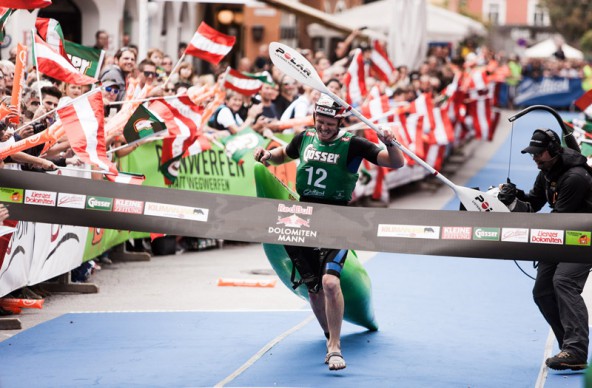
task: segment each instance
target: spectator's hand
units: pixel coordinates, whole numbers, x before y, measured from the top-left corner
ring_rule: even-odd
[[[269,128],[264,128],[262,132],[262,135],[267,138],[270,138],[274,136],[274,135],[273,131]]]
[[[498,194],[498,199],[507,206],[509,206],[516,200],[517,190],[518,192],[516,185],[510,182],[499,185],[500,191]]]
[[[47,113],[47,111],[43,105],[42,103],[37,109],[34,114],[33,119],[34,120],[42,116]]]
[[[262,113],[263,109],[263,104],[254,104],[250,106],[248,110],[248,117],[255,118]]]
[[[267,117],[260,115],[257,119],[252,125],[252,128],[257,131],[259,131],[268,126],[268,125],[271,121],[271,119]]]
[[[265,124],[265,127],[268,128],[273,131],[276,132],[280,130],[279,125],[279,120],[273,119],[268,119]]]
[[[76,155],[74,155],[74,156],[66,158],[65,161],[67,165],[79,166],[84,164],[84,162]]]
[[[11,121],[18,118],[17,122],[18,120],[20,123],[20,116],[18,112],[17,107],[13,105],[10,105],[8,109],[9,109],[9,113],[3,118],[4,121],[7,125],[13,122]]]
[[[27,138],[33,135],[34,134],[34,130],[32,125],[28,125],[23,127],[17,131],[15,133],[19,135],[22,139]]]
[[[46,171],[53,171],[57,169],[57,167],[54,163],[49,160],[43,158],[41,162],[39,162],[38,167],[39,167]]]
[[[9,217],[9,213],[7,208],[2,204],[0,204],[0,222],[1,222],[5,220]]]

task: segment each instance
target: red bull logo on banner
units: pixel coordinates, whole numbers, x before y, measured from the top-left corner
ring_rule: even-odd
[[[296,214],[292,214],[291,216],[286,217],[282,217],[278,216],[278,220],[276,224],[281,225],[283,225],[287,227],[292,227],[299,228],[304,227],[309,228],[310,226],[310,219],[306,219],[306,220],[297,216]]]

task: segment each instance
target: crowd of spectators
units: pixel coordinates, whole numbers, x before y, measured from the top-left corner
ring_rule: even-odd
[[[546,60],[522,60],[516,56],[493,52],[485,46],[469,51],[457,50],[452,53],[449,46],[435,46],[430,48],[424,60],[416,70],[400,65],[390,75],[389,83],[371,76],[366,81],[368,88],[374,88],[399,103],[411,102],[423,93],[431,93],[436,101],[443,96],[444,90],[468,68],[483,67],[494,82],[505,82],[514,88],[522,77],[557,76],[582,78],[584,90],[592,88],[592,70],[587,63],[554,58]],[[256,97],[245,96],[233,91],[227,91],[222,105],[216,109],[204,130],[213,138],[228,136],[250,127],[263,134],[282,131],[297,132],[305,128],[303,123],[287,129],[280,123],[293,119],[301,119],[311,115],[320,93],[284,74],[271,64],[266,45],[262,45],[256,58],[240,58],[237,62],[237,70],[264,76],[266,80]],[[145,58],[138,58],[138,49],[126,41],[112,56],[106,56],[99,77],[107,123],[121,108],[122,102],[132,86],[131,96],[138,96],[145,85],[151,86],[146,97],[165,97],[185,94],[191,87],[213,87],[222,80],[228,63],[223,62],[204,73],[197,72],[192,57],[182,57],[186,43],[179,44],[179,51],[171,56],[156,48],[149,49]],[[26,85],[22,91],[22,104],[17,125],[12,122],[18,110],[10,105],[15,70],[14,57],[0,61],[0,100],[11,112],[0,121],[0,149],[40,132],[52,125],[57,119],[55,109],[87,92],[92,87],[67,84],[38,73],[33,66],[26,71]],[[360,31],[355,31],[336,46],[334,52],[314,51],[304,47],[298,51],[312,63],[329,90],[345,99],[344,79],[351,59],[352,49],[362,47],[365,57],[371,54],[370,46],[365,45]],[[42,154],[43,145],[12,155],[1,162],[3,168],[38,171],[54,170],[60,166],[79,166],[83,164],[70,147],[68,139],[64,137]],[[94,48],[104,48],[108,40],[106,31],[97,31]],[[118,147],[125,143],[120,135],[106,138],[107,147]],[[110,263],[108,255],[103,255],[89,265],[91,270]],[[115,159],[124,157],[134,151],[135,147],[126,147],[112,154]],[[138,251],[149,249],[142,241],[128,244],[128,249]],[[41,297],[29,291],[17,290],[14,296]],[[87,263],[80,280],[87,278],[89,268]],[[171,73],[180,57],[184,61]],[[4,209],[0,207],[0,216],[6,218]]]

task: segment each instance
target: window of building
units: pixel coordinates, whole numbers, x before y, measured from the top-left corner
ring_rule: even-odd
[[[528,24],[535,26],[550,26],[550,21],[547,10],[540,0],[528,0],[528,7],[527,11],[528,15]]]
[[[504,25],[506,17],[506,0],[484,0],[483,3],[482,13],[485,19],[490,23],[494,25]]]

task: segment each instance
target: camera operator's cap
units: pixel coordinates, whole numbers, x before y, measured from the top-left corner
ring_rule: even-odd
[[[532,154],[537,154],[544,151],[548,149],[549,145],[553,140],[542,130],[535,130],[530,141],[529,146],[522,150],[521,153],[523,154],[527,153]]]

